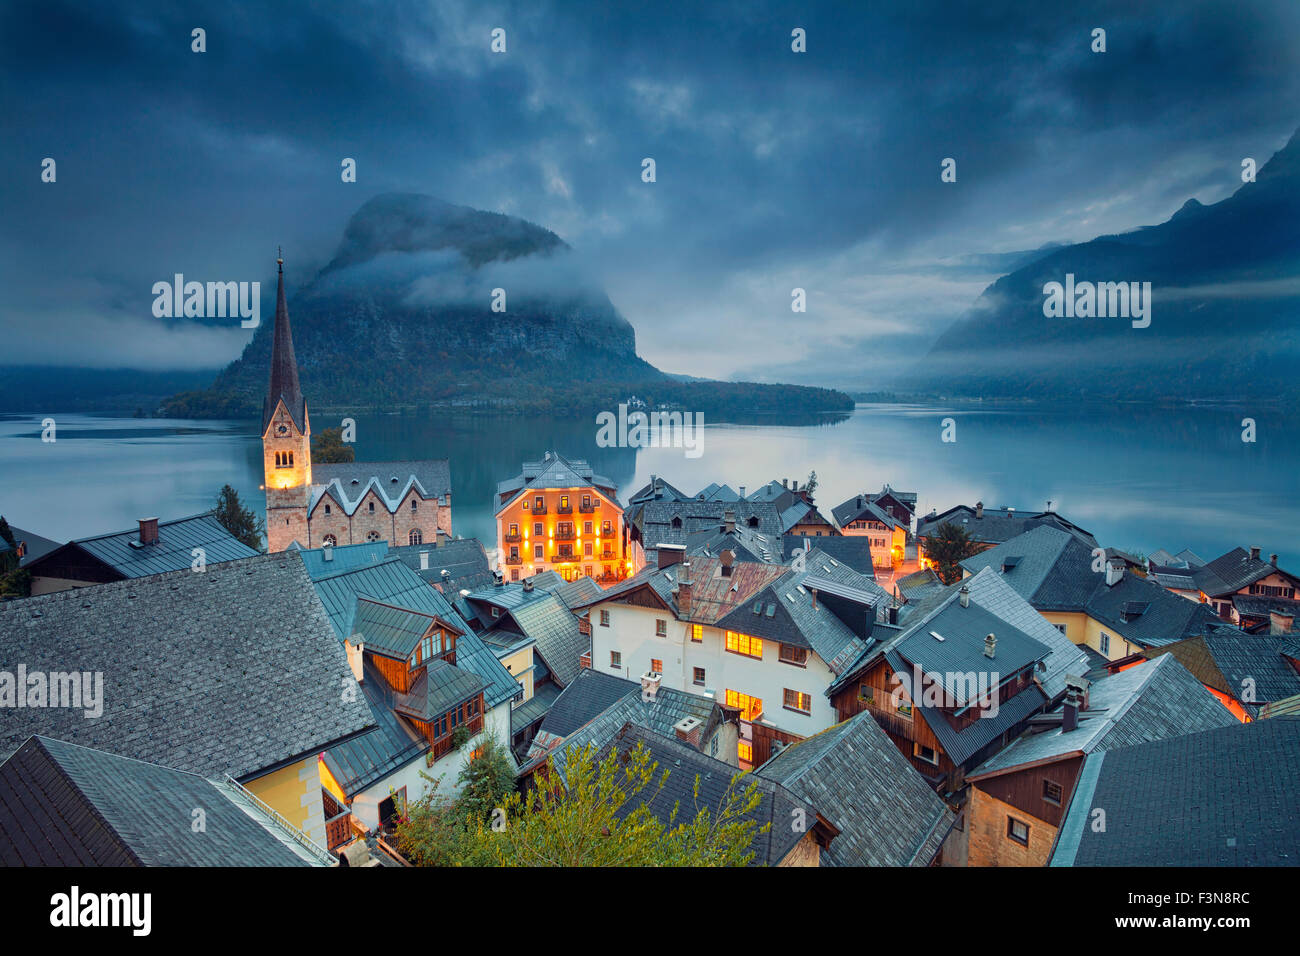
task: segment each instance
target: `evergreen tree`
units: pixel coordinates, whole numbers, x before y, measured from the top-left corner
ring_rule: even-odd
[[[312,459],[314,463],[346,463],[355,461],[355,451],[351,444],[342,441],[342,428],[331,428],[324,430],[313,437],[312,444]]]
[[[935,536],[928,541],[925,547],[926,556],[933,562],[936,573],[945,584],[952,584],[960,580],[963,573],[960,565],[961,561],[982,551],[982,546],[971,538],[967,530],[949,522],[940,525]]]
[[[515,777],[513,765],[503,746],[494,736],[487,738],[477,753],[460,772],[457,782],[463,787],[459,802],[462,809],[473,819],[480,822],[488,822],[493,810],[502,806],[508,796],[514,791]]]
[[[236,490],[231,485],[225,484],[219,493],[214,514],[217,519],[235,538],[254,550],[262,551],[262,536],[265,529],[263,521],[252,511],[243,507]]]

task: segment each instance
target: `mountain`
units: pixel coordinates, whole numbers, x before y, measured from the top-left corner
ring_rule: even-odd
[[[611,408],[629,395],[712,413],[756,407],[777,411],[844,410],[852,403],[843,393],[801,387],[683,382],[662,372],[636,355],[634,329],[581,267],[572,249],[551,231],[520,219],[449,203],[425,195],[393,193],[372,198],[353,215],[330,262],[289,295],[289,311],[303,390],[313,408],[390,409],[436,404],[493,405],[555,411]],[[168,416],[256,416],[268,379],[273,323],[264,320],[239,359],[220,372],[210,389],[176,395],[162,406]],[[492,311],[493,298],[503,296],[505,311]]]
[[[1300,380],[1295,373],[1300,352],[1300,136],[1299,132],[1259,170],[1255,183],[1243,183],[1231,196],[1208,207],[1191,198],[1167,222],[1052,250],[993,282],[970,311],[936,341],[919,366],[898,387],[953,396],[1189,400],[1294,398],[1300,395]],[[1045,317],[1045,283],[1065,283],[1067,273],[1077,282],[1151,282],[1150,327],[1136,329],[1129,319]]]

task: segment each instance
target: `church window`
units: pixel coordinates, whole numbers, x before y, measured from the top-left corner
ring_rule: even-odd
[[[420,529],[414,529],[409,532],[408,539],[410,545],[417,545],[422,544],[422,533]]]
[[[327,515],[331,514],[331,506],[327,503],[324,507],[324,513]]]
[[[418,505],[417,499],[412,499],[410,503],[412,513],[413,512],[417,511]]]
[[[375,506],[372,500],[368,505],[369,514],[370,513],[374,514],[375,510]]]
[[[367,533],[367,541],[372,543],[380,540],[380,534],[376,531],[372,530]]]
[[[324,544],[332,547],[337,545],[337,539],[335,535],[331,534],[327,534],[324,538],[323,543]]]
[[[291,468],[294,463],[293,453],[289,451],[288,456],[288,464]]]

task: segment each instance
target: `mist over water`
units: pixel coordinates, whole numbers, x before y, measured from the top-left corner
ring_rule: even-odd
[[[817,503],[824,509],[885,483],[918,493],[920,513],[983,500],[989,506],[1011,505],[1026,512],[1051,507],[1095,534],[1102,545],[1144,552],[1190,548],[1208,560],[1235,546],[1259,545],[1264,555],[1276,552],[1283,567],[1300,568],[1300,510],[1295,477],[1300,471],[1300,425],[1283,412],[1231,407],[1099,408],[894,405],[859,405],[850,418],[832,425],[705,426],[702,456],[692,459],[680,448],[600,448],[594,420],[458,416],[356,416],[358,460],[451,459],[453,531],[494,545],[493,496],[497,483],[517,475],[524,460],[538,459],[547,449],[585,460],[617,484],[622,500],[656,473],[689,494],[714,481],[751,491],[770,479],[818,477]],[[175,518],[209,509],[222,483],[232,483],[248,506],[263,511],[261,448],[256,423],[109,418],[52,414],[0,417],[0,512],[15,526],[60,541],[133,527],[139,517]],[[56,418],[57,442],[40,441],[41,418]],[[1241,441],[1243,417],[1256,419],[1257,442]],[[942,419],[955,418],[957,442],[941,442]],[[339,417],[314,413],[315,431],[339,425]]]

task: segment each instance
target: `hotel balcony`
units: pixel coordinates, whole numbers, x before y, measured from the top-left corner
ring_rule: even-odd
[[[580,555],[571,554],[567,555],[556,553],[550,557],[551,563],[559,564],[568,563],[575,563],[581,560]]]
[[[518,566],[523,564],[523,558],[517,554],[511,554],[506,557],[505,562],[508,565]]]
[[[608,549],[606,549],[601,552],[600,559],[603,560],[613,560],[616,556],[615,552]]]
[[[534,504],[531,510],[531,513],[537,515],[543,515],[547,514],[547,508],[545,504],[539,505]]]
[[[572,529],[568,530],[556,530],[553,537],[557,540],[575,540],[577,536],[576,531],[577,530]]]
[[[555,510],[557,514],[573,514],[573,509],[572,505],[558,505]]]
[[[522,535],[519,533],[507,533],[503,536],[503,540],[508,543],[519,543],[522,539]]]
[[[578,509],[581,513],[588,514],[592,513],[596,510],[594,501],[593,503],[580,504]]]

